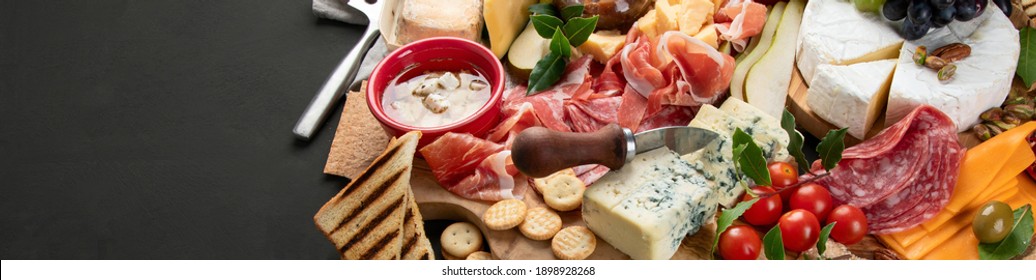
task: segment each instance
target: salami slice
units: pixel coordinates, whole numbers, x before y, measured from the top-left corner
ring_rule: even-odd
[[[891,126],[871,139],[844,151],[842,161],[825,177],[817,181],[828,187],[835,203],[845,203],[859,207],[867,216],[871,233],[884,234],[897,232],[914,227],[932,218],[945,207],[956,183],[958,172],[965,150],[958,142],[955,125],[945,114],[931,106],[921,105],[901,121]],[[818,161],[812,167],[817,172],[822,172]]]
[[[919,137],[909,137],[892,148],[883,156],[871,158],[844,158],[832,172],[830,176],[820,179],[822,185],[828,186],[833,199],[837,202],[849,204],[862,208],[870,206],[907,187],[909,180],[917,171],[927,158],[928,141]],[[814,168],[820,167],[818,162]]]

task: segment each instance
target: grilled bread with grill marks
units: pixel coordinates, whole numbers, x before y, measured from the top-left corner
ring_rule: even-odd
[[[337,248],[343,259],[353,260],[368,259],[401,259],[404,236],[403,227],[410,201],[410,180],[414,156],[421,133],[414,131],[392,140],[384,151],[369,167],[322,207],[314,217],[315,224]]]
[[[402,259],[407,260],[434,260],[434,252],[430,242],[424,230],[423,219],[415,199],[411,190],[408,194],[409,200],[408,209],[404,219],[403,232],[403,236]]]

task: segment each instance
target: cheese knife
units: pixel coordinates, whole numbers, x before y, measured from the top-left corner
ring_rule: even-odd
[[[688,154],[703,148],[718,137],[717,133],[704,129],[692,127],[664,127],[633,134],[631,130],[615,124],[610,124],[594,132],[588,133],[564,132],[553,131],[543,127],[528,128],[517,135],[512,145],[511,154],[516,168],[524,174],[535,178],[544,177],[563,169],[586,164],[601,164],[613,170],[621,169],[625,164],[632,162],[635,156],[658,148],[668,148],[680,155]]]
[[[325,120],[334,106],[342,97],[345,91],[355,78],[366,53],[371,46],[380,35],[378,24],[384,1],[355,0],[347,2],[347,5],[365,14],[368,20],[368,26],[358,42],[331,74],[309,104],[293,129],[293,133],[298,139],[308,141]]]

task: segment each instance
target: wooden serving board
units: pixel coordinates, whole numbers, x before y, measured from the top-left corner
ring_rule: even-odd
[[[813,112],[806,102],[808,86],[801,75],[797,67],[793,72],[789,87],[787,103],[787,108],[795,117],[797,125],[818,139],[823,137],[831,130],[840,128],[824,120]],[[970,148],[982,143],[970,130],[958,134],[960,143],[964,146]],[[866,137],[869,138],[879,133],[883,128],[887,127],[885,121],[884,112],[877,121],[873,129],[867,133]],[[858,139],[848,134],[844,137],[846,146],[851,146],[860,143],[863,139]]]
[[[420,159],[415,159],[415,167],[412,173],[411,186],[424,220],[445,220],[469,222],[479,227],[488,242],[488,248],[495,258],[507,260],[527,260],[556,259],[552,252],[550,240],[538,241],[526,238],[516,228],[502,231],[489,230],[481,219],[482,215],[493,203],[465,199],[447,191],[438,184],[425,162]],[[696,234],[685,239],[681,247],[672,259],[709,259],[708,250],[712,243],[712,234],[715,230],[715,223],[705,227]],[[630,259],[629,257],[598,237],[595,252],[587,259],[616,260]],[[563,227],[574,226],[585,226],[579,209],[565,212],[558,212],[563,221]],[[530,185],[523,196],[523,200],[529,208],[538,207],[548,207]]]
[[[469,222],[479,227],[488,242],[487,246],[495,259],[512,260],[545,260],[556,259],[551,249],[550,240],[537,241],[526,238],[516,229],[499,231],[489,230],[481,219],[482,215],[493,203],[465,199],[447,191],[438,184],[425,162],[416,158],[411,180],[411,186],[424,220],[445,220]],[[696,234],[686,237],[678,250],[671,259],[676,260],[711,260],[710,249],[717,224],[711,223],[702,227]],[[884,246],[871,236],[867,236],[863,241],[848,247],[853,254],[863,259],[873,259],[879,251],[886,250]],[[629,260],[628,256],[598,237],[596,249],[588,259],[613,260]],[[565,212],[558,212],[563,221],[563,226],[585,226],[579,209]],[[530,207],[547,207],[538,193],[528,186],[522,200]],[[766,233],[762,230],[758,229],[760,237]]]

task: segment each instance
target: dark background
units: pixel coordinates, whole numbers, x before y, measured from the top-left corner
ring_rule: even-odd
[[[298,117],[329,74],[356,41],[363,28],[313,17],[310,0],[268,1],[232,0],[92,0],[0,0],[0,259],[336,259],[338,254],[312,223],[312,215],[348,181],[321,174],[341,108],[332,114],[327,123],[310,143],[296,141],[290,132]],[[434,242],[447,222],[430,222],[427,227]]]

